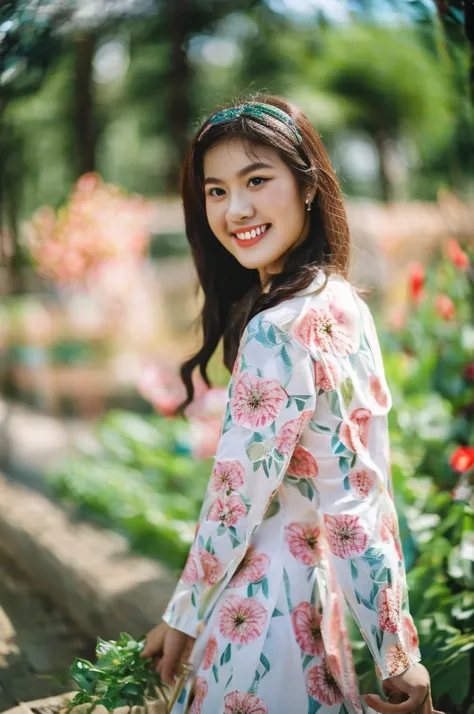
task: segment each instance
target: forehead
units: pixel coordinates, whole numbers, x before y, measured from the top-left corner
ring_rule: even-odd
[[[234,137],[226,139],[222,139],[205,152],[203,163],[204,176],[220,176],[237,174],[238,170],[255,162],[262,162],[270,164],[275,167],[285,167],[284,163],[276,150],[266,145],[251,142],[241,137]]]

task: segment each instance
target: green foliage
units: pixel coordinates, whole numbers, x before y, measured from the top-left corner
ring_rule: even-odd
[[[81,704],[91,704],[93,708],[99,705],[105,706],[108,711],[121,706],[143,706],[147,698],[156,699],[156,688],[164,687],[160,676],[154,669],[149,667],[152,658],[141,658],[140,654],[144,646],[144,640],[136,641],[126,633],[121,633],[118,641],[105,641],[98,637],[96,649],[97,662],[93,663],[77,657],[71,668],[71,676],[81,689],[71,701],[66,711],[68,712],[74,707]]]
[[[98,425],[97,434],[100,444],[100,452],[83,456],[57,464],[48,475],[48,480],[59,497],[78,506],[84,514],[92,514],[102,522],[120,529],[130,540],[132,547],[145,554],[156,558],[177,570],[183,566],[191,544],[211,469],[209,461],[199,461],[191,458],[187,421],[180,419],[169,420],[156,416],[142,416],[127,412],[114,411],[107,414]]]

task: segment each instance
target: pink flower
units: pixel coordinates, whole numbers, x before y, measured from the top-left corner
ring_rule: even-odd
[[[385,653],[385,662],[389,677],[396,676],[404,671],[409,667],[410,663],[407,653],[401,645],[397,644],[389,644]]]
[[[173,416],[180,405],[186,399],[186,391],[183,383],[178,374],[156,363],[150,363],[143,368],[138,385],[138,390],[143,397],[152,404],[155,409],[165,417]]]
[[[213,585],[217,583],[221,578],[223,574],[223,568],[222,564],[217,557],[206,550],[202,549],[200,552],[200,560],[204,573],[203,579],[206,584]]]
[[[191,447],[192,456],[196,459],[203,460],[211,458],[215,456],[220,438],[223,423],[219,420],[209,420],[205,421],[194,419],[189,419],[189,440]]]
[[[441,294],[436,297],[435,302],[435,310],[438,316],[442,319],[446,321],[450,321],[454,319],[456,311],[455,305],[454,304],[450,297],[444,294]]]
[[[210,668],[214,662],[217,653],[218,647],[217,641],[214,635],[211,635],[206,645],[203,657],[203,662],[202,667],[204,671]]]
[[[221,607],[219,615],[219,628],[222,635],[227,639],[236,644],[246,644],[255,640],[262,634],[267,618],[267,612],[264,606],[259,603],[255,598],[243,598],[236,595],[232,595],[227,597]]]
[[[456,240],[452,238],[447,241],[446,250],[446,254],[449,260],[458,268],[463,271],[467,271],[469,267],[470,263],[468,255],[462,250],[459,244]]]
[[[268,708],[259,697],[250,693],[246,692],[233,691],[224,697],[224,714],[268,714]]]
[[[197,677],[195,682],[194,689],[194,697],[192,705],[189,714],[201,714],[202,705],[206,697],[208,690],[208,684],[204,677]]]
[[[413,619],[410,614],[406,614],[403,616],[402,633],[402,637],[403,643],[406,648],[408,653],[410,653],[417,657],[418,653],[419,640],[417,630],[415,625]]]
[[[235,526],[241,518],[247,515],[247,509],[240,495],[235,492],[228,497],[219,497],[212,505],[208,514],[208,520],[219,521],[227,527]]]
[[[257,552],[254,545],[250,545],[245,555],[238,568],[229,582],[229,587],[236,587],[250,583],[255,583],[261,580],[266,574],[270,562],[269,558],[266,554]]]
[[[401,544],[399,539],[397,517],[393,512],[389,514],[383,514],[382,518],[381,537],[384,542],[389,542],[393,539],[399,561],[403,561],[403,554]]]
[[[321,621],[322,617],[318,609],[308,602],[301,602],[293,611],[291,615],[293,627],[298,645],[304,653],[314,656],[317,655],[323,655],[324,649],[321,632]]]
[[[310,348],[342,357],[347,356],[355,351],[355,341],[352,329],[344,313],[338,309],[335,305],[331,305],[329,309],[321,308],[310,308],[295,328],[293,332],[294,336]]]
[[[312,566],[317,564],[322,554],[322,550],[320,544],[320,529],[316,526],[310,523],[298,522],[289,523],[285,528],[285,541],[289,547],[291,553],[296,560],[306,565]]]
[[[367,447],[368,443],[369,429],[370,419],[372,415],[368,409],[364,408],[357,408],[351,414],[348,421],[343,421],[340,430],[339,436],[342,443],[348,448],[355,453],[360,453]]]
[[[306,684],[308,692],[314,699],[323,704],[332,705],[342,703],[343,697],[336,681],[330,672],[326,664],[325,663],[312,667],[308,672],[306,676]]]
[[[320,361],[315,361],[315,380],[316,386],[326,391],[330,391],[335,389],[340,385],[341,377],[339,368],[337,364],[328,359],[324,362]]]
[[[221,387],[207,388],[207,384],[205,389],[200,390],[193,400],[184,411],[186,417],[205,421],[210,420],[217,420],[222,423],[224,418],[228,399],[227,394],[227,389]]]
[[[386,632],[395,633],[399,632],[401,628],[401,589],[398,583],[395,585],[387,585],[379,592],[379,625],[380,629]]]
[[[244,483],[244,476],[245,472],[244,467],[238,460],[230,460],[228,461],[216,461],[212,473],[212,489],[215,491],[225,490],[223,491],[238,490]]]
[[[357,498],[362,499],[366,498],[368,495],[375,482],[375,475],[365,469],[359,470],[349,474],[349,482]]]
[[[425,272],[424,267],[421,263],[417,262],[412,264],[409,279],[409,296],[414,303],[418,303],[422,300],[425,281]]]
[[[187,559],[186,563],[181,575],[183,582],[189,585],[194,583],[198,581],[199,576],[195,558],[192,552],[190,552]]]
[[[358,516],[351,514],[342,514],[336,515],[324,514],[324,522],[326,529],[330,548],[333,553],[339,557],[345,559],[351,558],[365,552],[368,546],[369,540],[368,536]]]
[[[294,451],[287,470],[287,475],[299,478],[315,478],[318,474],[318,463],[310,451],[299,445],[297,445]]]
[[[388,397],[383,388],[381,381],[379,377],[375,375],[371,375],[369,378],[369,385],[370,391],[377,404],[384,408],[388,407]]]
[[[243,372],[236,382],[230,402],[230,409],[234,423],[240,426],[256,431],[263,429],[273,423],[281,411],[285,408],[288,401],[288,395],[281,385],[277,380],[266,380]]]
[[[302,434],[307,424],[311,420],[313,413],[311,410],[304,410],[300,417],[287,421],[280,429],[275,439],[275,447],[281,454],[286,455],[292,453]]]

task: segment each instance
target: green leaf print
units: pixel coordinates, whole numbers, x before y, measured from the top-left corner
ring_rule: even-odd
[[[217,531],[217,535],[220,536],[221,536],[227,533],[227,528],[222,523],[218,526]]]
[[[228,644],[221,656],[220,663],[221,667],[222,666],[230,661],[232,652],[231,643],[228,643]]]
[[[368,609],[371,610],[376,611],[376,609],[373,603],[365,598],[364,598],[361,596],[360,595],[362,604]]]
[[[270,341],[273,345],[277,345],[277,341],[274,326],[270,325],[267,332],[267,336]]]
[[[270,478],[270,474],[267,463],[265,460],[261,462],[263,463],[262,464],[263,470],[267,479]]]
[[[214,664],[212,668],[213,674],[216,682],[217,684],[219,680],[218,673],[218,669],[216,665]]]
[[[226,681],[225,689],[227,689],[229,685],[232,680],[233,676],[233,674],[231,674],[227,682]]]
[[[343,481],[344,490],[349,491],[351,490],[349,478],[350,477],[346,476]]]
[[[351,378],[349,377],[341,384],[340,388],[343,399],[344,404],[347,410],[353,398],[354,390],[354,385]]]
[[[305,655],[302,660],[302,663],[303,669],[307,669],[305,668],[311,663],[314,658],[313,655]]]
[[[291,612],[293,608],[292,609],[291,600],[291,592],[289,578],[285,568],[284,570],[283,568],[283,573],[287,603],[289,611]]]
[[[332,431],[330,428],[323,425],[317,423],[311,420],[309,423],[309,426],[311,430],[317,433],[332,433]]]
[[[375,583],[374,582],[373,587],[370,596],[370,601],[374,606],[374,602],[377,595],[379,591],[379,588],[377,584]]]
[[[266,450],[266,445],[263,443],[254,442],[246,448],[246,452],[250,462],[254,463],[260,460],[265,456]]]
[[[309,696],[308,699],[308,714],[315,714],[318,712],[322,705],[322,703],[321,703]]]
[[[342,419],[343,419],[338,392],[335,390],[327,393],[327,397],[331,411],[334,415]]]
[[[272,614],[272,617],[278,617],[283,616],[283,613],[281,612],[276,608],[275,608]]]
[[[349,453],[345,446],[340,440],[338,435],[335,433],[331,439],[331,450],[334,455],[345,455]]]
[[[292,361],[285,346],[283,346],[280,351],[279,355],[282,361],[284,368],[286,374],[287,374],[291,373],[293,366]]]
[[[228,529],[232,544],[234,548],[242,543],[241,542],[241,541],[237,534],[237,532],[234,526],[230,526]]]
[[[379,652],[381,651],[383,642],[383,633],[379,628],[374,625],[372,625],[371,630],[372,634],[376,641]]]
[[[269,672],[270,670],[270,664],[268,660],[264,654],[262,652],[260,655],[260,661],[264,667],[266,671],[265,673]]]
[[[262,581],[262,592],[266,599],[268,599],[269,595],[269,587],[267,578],[265,577]]]
[[[352,560],[350,561],[351,569],[351,575],[353,579],[357,579],[358,575],[358,570],[356,566]]]
[[[350,471],[350,460],[346,457],[340,457],[339,460],[339,467],[344,476],[348,476],[348,475]]]
[[[197,608],[196,597],[194,589],[192,590],[191,599],[192,605]]]

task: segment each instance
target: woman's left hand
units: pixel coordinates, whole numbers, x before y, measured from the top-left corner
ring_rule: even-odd
[[[147,634],[144,648],[140,654],[141,658],[152,657],[157,659],[156,671],[160,674],[161,678],[168,686],[173,687],[175,683],[175,678],[179,673],[179,664],[188,661],[194,647],[195,639],[180,631],[170,627],[166,622],[161,622]]]

